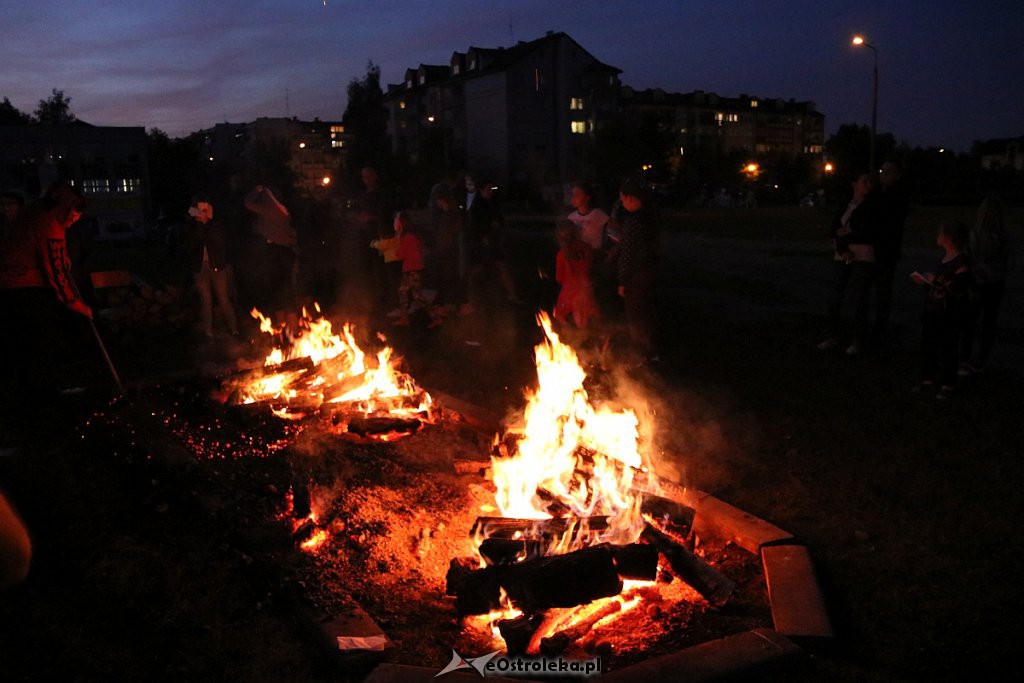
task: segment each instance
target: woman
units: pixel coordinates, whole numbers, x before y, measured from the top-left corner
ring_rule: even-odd
[[[845,351],[848,356],[859,355],[868,327],[868,296],[873,276],[875,259],[874,246],[877,230],[877,217],[874,203],[870,198],[874,180],[868,173],[862,173],[852,182],[852,197],[841,213],[837,214],[832,226],[834,285],[829,307],[830,336],[817,345],[819,350],[826,350],[836,347],[842,334],[841,308],[848,292],[851,298],[855,314],[853,335]]]

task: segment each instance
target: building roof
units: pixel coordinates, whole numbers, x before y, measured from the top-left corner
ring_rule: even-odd
[[[595,63],[589,68],[620,74],[622,70],[599,61],[576,41],[564,32],[549,32],[545,36],[529,41],[521,41],[511,47],[487,48],[471,46],[463,54],[457,51],[453,53],[453,62],[456,55],[468,60],[470,55],[476,56],[481,62],[474,70],[464,69],[458,74],[452,74],[450,65],[420,65],[420,69],[428,68],[426,85],[443,81],[454,81],[470,79],[504,70],[508,68],[531,53],[548,43],[564,39],[569,40],[592,59]],[[390,94],[404,88],[405,84],[388,84],[387,93]],[[420,86],[419,82],[414,82],[413,89]],[[407,69],[407,73],[419,70]]]

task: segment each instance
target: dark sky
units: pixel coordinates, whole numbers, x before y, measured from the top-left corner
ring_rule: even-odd
[[[345,84],[364,73],[368,59],[380,64],[384,82],[401,82],[406,67],[426,63],[447,63],[452,52],[469,46],[496,47],[543,36],[546,30],[565,31],[598,59],[623,70],[622,82],[640,88],[659,86],[670,91],[707,90],[731,97],[740,94],[813,100],[825,115],[829,133],[845,122],[870,122],[872,52],[849,45],[852,34],[861,31],[878,50],[880,76],[879,127],[912,144],[967,150],[974,139],[1024,135],[1024,2],[1018,0],[851,1],[815,0],[636,0],[617,2],[601,0],[327,0],[165,0],[0,0],[0,94],[28,113],[56,87],[72,98],[72,110],[82,119],[98,125],[141,125],[180,135],[223,121],[243,122],[261,116],[339,119],[345,108]]]

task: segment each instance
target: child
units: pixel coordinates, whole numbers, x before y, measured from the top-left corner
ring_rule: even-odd
[[[590,276],[590,272],[593,261],[593,252],[589,246],[580,239],[576,226],[572,221],[566,219],[560,223],[557,234],[561,248],[556,257],[556,280],[561,288],[554,310],[554,317],[562,322],[570,317],[578,328],[586,328],[590,319],[597,316],[597,308]]]
[[[968,306],[968,296],[972,281],[969,264],[964,251],[968,238],[968,227],[960,221],[947,221],[942,224],[937,239],[937,244],[944,249],[945,253],[934,274],[913,272],[911,278],[918,284],[928,288],[922,319],[922,360],[923,378],[918,390],[930,390],[938,380],[941,384],[936,397],[941,400],[949,398],[955,390],[957,380],[959,340]]]
[[[398,212],[394,219],[394,231],[398,242],[396,254],[402,265],[402,276],[398,291],[400,314],[395,325],[408,325],[413,302],[422,308],[429,308],[423,294],[421,274],[424,268],[422,241],[415,231],[409,215],[405,212]],[[435,315],[430,326],[435,327],[441,322]]]

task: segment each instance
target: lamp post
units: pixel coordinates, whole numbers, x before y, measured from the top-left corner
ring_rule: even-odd
[[[870,143],[869,162],[869,172],[875,174],[875,151],[878,95],[878,68],[877,51],[874,46],[866,42],[862,36],[856,34],[851,41],[854,46],[862,46],[870,48],[873,54],[873,77],[872,100],[871,139]]]

